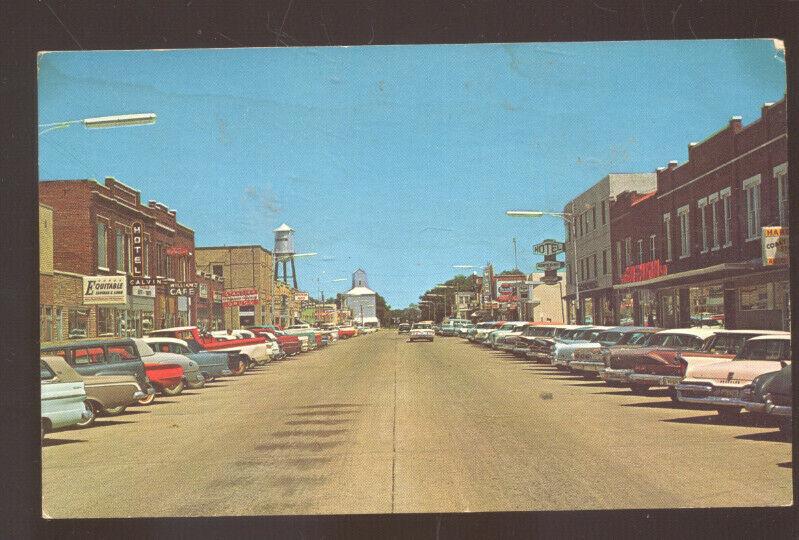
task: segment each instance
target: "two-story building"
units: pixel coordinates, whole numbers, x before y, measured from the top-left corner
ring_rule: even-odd
[[[567,203],[563,210],[566,217],[566,281],[565,292],[568,320],[582,323],[611,324],[614,318],[613,305],[613,285],[611,243],[610,204],[621,192],[633,190],[640,192],[653,191],[656,186],[656,175],[652,173],[611,173]]]
[[[53,329],[53,338],[140,335],[154,328],[193,323],[195,308],[194,299],[185,288],[171,285],[191,282],[195,274],[194,259],[194,231],[176,221],[176,212],[163,204],[152,200],[145,205],[141,203],[140,192],[109,176],[102,185],[92,179],[68,180],[46,180],[39,183],[39,201],[52,209],[53,263],[53,309],[56,322],[60,310],[62,323]],[[158,281],[157,285],[133,286],[130,281],[137,271],[142,277]]]
[[[612,209],[614,229],[614,265],[619,278],[615,288],[620,305],[629,300],[642,306],[636,322],[651,316],[658,325],[668,327],[686,326],[713,319],[730,328],[788,329],[790,321],[789,269],[787,264],[770,264],[763,255],[763,227],[782,226],[787,233],[789,204],[788,196],[786,103],[783,99],[777,103],[765,103],[759,119],[744,127],[740,117],[733,117],[724,128],[700,142],[688,145],[688,161],[678,166],[676,160],[657,170],[657,192],[637,201],[621,200]]]

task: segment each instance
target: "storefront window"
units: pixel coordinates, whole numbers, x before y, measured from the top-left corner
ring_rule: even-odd
[[[642,321],[643,326],[656,327],[660,326],[660,323],[657,311],[656,295],[652,291],[645,289],[641,289],[639,292],[639,301]]]
[[[740,308],[743,311],[763,310],[774,309],[774,301],[771,289],[770,284],[766,284],[748,287],[743,287],[739,290]]]
[[[40,341],[46,342],[52,340],[52,308],[48,306],[40,306]]]
[[[97,307],[97,329],[98,337],[107,337],[114,336],[115,332],[114,315],[115,310],[112,308]]]
[[[583,316],[583,322],[586,324],[593,324],[594,317],[593,316],[593,305],[594,307],[593,299],[589,297],[582,300],[583,304],[582,314]]]
[[[613,325],[613,314],[612,307],[610,299],[606,297],[602,297],[601,302],[601,318],[602,324],[609,325]]]
[[[633,304],[633,297],[631,292],[626,292],[621,294],[619,301],[619,325],[634,325]]]
[[[670,289],[661,293],[661,304],[662,326],[666,328],[674,328],[678,325],[679,303],[676,289]]]
[[[724,326],[724,294],[722,286],[713,286],[711,287],[692,287],[689,289],[691,325],[695,326]]]
[[[64,309],[61,307],[55,307],[55,328],[54,339],[58,341],[65,339],[64,330]]]
[[[86,308],[68,308],[68,339],[78,339],[88,337],[88,328],[89,310]]]

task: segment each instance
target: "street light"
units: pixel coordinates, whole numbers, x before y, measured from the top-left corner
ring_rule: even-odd
[[[570,235],[573,246],[573,252],[574,260],[572,269],[574,272],[576,315],[577,322],[579,322],[581,311],[580,307],[579,282],[577,272],[577,262],[576,219],[577,215],[574,211],[574,201],[571,201],[571,212],[558,212],[546,211],[524,210],[512,210],[506,211],[506,215],[512,217],[536,218],[545,216],[560,217],[569,225],[570,231]]]
[[[80,123],[87,129],[95,129],[119,127],[124,127],[155,124],[157,117],[155,113],[139,113],[135,114],[129,114],[90,118],[43,124],[39,124],[38,128],[46,128],[38,134],[41,135],[49,131],[66,128],[72,125]]]

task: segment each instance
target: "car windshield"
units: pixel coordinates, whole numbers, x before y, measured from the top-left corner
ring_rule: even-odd
[[[588,336],[588,341],[593,342],[598,342],[600,341],[600,337],[602,333],[601,331],[591,331]]]
[[[646,345],[653,347],[664,346],[671,336],[671,334],[653,334],[648,341]]]
[[[727,334],[721,333],[713,336],[706,345],[705,352],[713,354],[731,354],[736,355],[740,353],[747,340],[754,336],[750,334]]]
[[[636,332],[634,333],[628,333],[624,334],[622,338],[617,344],[638,345],[643,345],[648,340],[649,333],[641,332]]]
[[[618,343],[622,336],[622,332],[603,332],[598,335],[597,341],[604,343],[613,344]]]
[[[500,329],[500,330],[505,331],[513,330],[515,327],[515,325],[511,324],[504,324]]]
[[[430,324],[418,323],[413,326],[413,329],[430,329],[431,327],[431,325]]]
[[[791,347],[789,341],[780,339],[756,339],[747,341],[742,350],[735,360],[785,361],[791,361]]]

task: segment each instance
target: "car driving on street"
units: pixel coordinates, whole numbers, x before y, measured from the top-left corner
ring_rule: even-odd
[[[409,333],[409,340],[410,342],[423,340],[432,342],[434,338],[434,333],[431,322],[420,322],[413,325]]]

